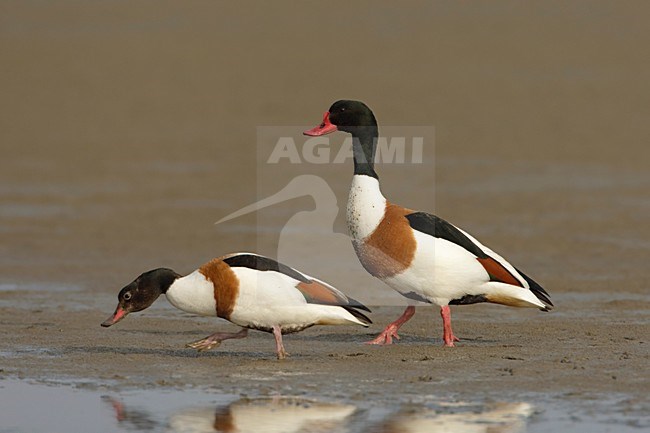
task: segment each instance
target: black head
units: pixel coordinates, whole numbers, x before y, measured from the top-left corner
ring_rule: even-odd
[[[341,100],[334,103],[329,110],[329,119],[332,124],[336,125],[338,130],[350,132],[349,128],[362,127],[376,127],[377,123],[373,113],[367,105],[359,101],[345,100]]]
[[[161,294],[165,293],[171,285],[180,275],[170,269],[164,268],[159,268],[142,274],[132,282],[121,290],[118,295],[118,305],[113,315],[100,325],[107,327],[112,325],[123,319],[128,313],[141,311],[149,307]]]
[[[305,135],[316,136],[328,134],[337,130],[354,134],[360,134],[361,131],[370,129],[372,133],[376,133],[377,123],[373,113],[367,105],[360,101],[346,100],[339,100],[332,105],[329,110],[325,113],[323,121],[319,126],[304,132]]]

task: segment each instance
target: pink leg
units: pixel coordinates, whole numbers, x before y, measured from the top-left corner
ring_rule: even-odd
[[[408,306],[405,310],[401,316],[396,320],[388,325],[375,339],[366,343],[367,344],[384,345],[388,345],[393,343],[392,338],[401,339],[397,333],[397,332],[402,325],[412,318],[415,312],[415,306]]]
[[[243,329],[236,333],[230,333],[218,332],[211,335],[203,339],[188,344],[185,346],[193,348],[199,351],[205,351],[220,345],[222,341],[229,339],[234,339],[243,338],[247,337],[248,329],[242,328]]]
[[[276,344],[276,346],[277,358],[281,360],[281,359],[285,359],[288,355],[283,346],[281,329],[278,325],[274,325],[276,326],[273,326],[273,333],[275,338]]]
[[[454,342],[461,340],[454,336],[451,325],[451,313],[450,308],[447,304],[441,308],[440,314],[443,320],[443,335],[444,345],[450,347],[454,347]]]

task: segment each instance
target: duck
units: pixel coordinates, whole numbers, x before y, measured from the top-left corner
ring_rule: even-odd
[[[303,133],[309,136],[321,136],[339,131],[351,134],[353,139],[354,173],[347,203],[347,226],[355,252],[364,269],[408,299],[438,306],[443,323],[443,341],[445,346],[453,347],[459,340],[452,331],[450,305],[465,305],[485,302],[515,307],[532,307],[546,312],[553,308],[549,294],[536,282],[467,232],[435,215],[402,207],[387,200],[381,191],[378,175],[374,168],[374,157],[379,134],[378,123],[371,109],[362,101],[340,100],[332,104],[319,125]],[[383,331],[367,344],[387,345],[399,338],[398,330],[415,315],[415,305],[409,305],[399,318],[387,325]]]
[[[315,325],[346,325],[353,324],[367,327],[373,322],[359,310],[370,312],[369,308],[325,282],[310,276],[268,257],[252,253],[240,252],[217,257],[184,276],[168,268],[158,268],[143,273],[121,290],[118,295],[118,304],[114,313],[100,325],[107,328],[124,319],[128,314],[141,311],[151,306],[162,293],[174,307],[191,314],[223,318],[242,328],[238,333],[217,332],[186,345],[199,351],[204,351],[220,345],[223,340],[246,338],[249,329],[272,333],[275,338],[277,359],[285,359],[288,355],[283,344],[282,335],[301,331]]]

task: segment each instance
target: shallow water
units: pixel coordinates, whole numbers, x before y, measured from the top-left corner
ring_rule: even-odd
[[[615,397],[593,398],[589,403],[559,404],[547,395],[528,395],[526,401],[444,401],[432,396],[423,396],[414,401],[395,404],[364,401],[335,401],[308,396],[286,396],[278,395],[262,397],[232,395],[194,389],[155,389],[118,391],[84,382],[71,386],[5,380],[0,382],[0,433],[52,433],[76,431],[97,432],[253,432],[352,432],[368,433],[409,432],[433,433],[438,432],[475,433],[573,432],[577,433],[634,432],[650,427],[650,416],[632,401],[618,401]]]

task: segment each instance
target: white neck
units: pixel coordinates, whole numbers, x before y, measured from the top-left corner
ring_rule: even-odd
[[[386,204],[386,200],[381,192],[378,179],[365,175],[354,175],[349,195],[347,207],[347,222],[350,235],[354,240],[362,240],[369,236],[376,228],[384,217]]]

